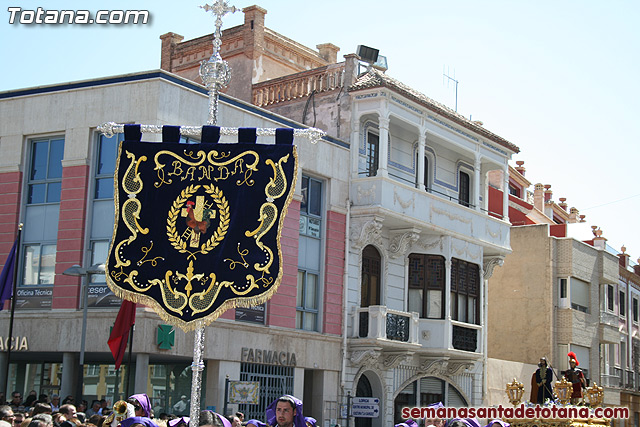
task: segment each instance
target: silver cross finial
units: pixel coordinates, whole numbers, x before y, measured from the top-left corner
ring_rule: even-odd
[[[215,30],[213,43],[214,47],[213,55],[215,56],[219,51],[221,44],[221,35],[222,17],[230,12],[235,13],[238,9],[234,6],[230,6],[226,0],[218,0],[211,5],[207,4],[199,7],[203,9],[207,12],[212,12],[216,17]]]
[[[211,11],[216,17],[216,29],[213,36],[213,53],[209,60],[201,62],[199,73],[203,83],[209,92],[209,110],[208,125],[215,125],[217,121],[218,100],[219,96],[220,88],[228,85],[230,81],[231,71],[228,63],[221,58],[220,53],[220,49],[222,42],[221,28],[222,26],[222,17],[229,12],[234,13],[237,9],[233,6],[229,6],[226,0],[218,0],[212,5],[206,4],[200,7],[208,12]]]

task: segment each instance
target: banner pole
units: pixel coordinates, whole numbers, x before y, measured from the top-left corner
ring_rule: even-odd
[[[194,427],[194,419],[197,427],[199,420],[201,390],[202,372],[204,368],[203,357],[205,334],[205,327],[199,325],[194,334],[194,356],[192,366],[192,382],[190,408],[190,426]]]
[[[11,354],[14,319],[16,303],[16,295],[18,271],[19,262],[18,262],[20,251],[21,235],[23,227],[23,223],[19,223],[16,241],[16,247],[14,256],[13,277],[10,319],[8,336],[7,354],[5,372],[5,382],[3,390],[9,393],[7,389],[9,384],[9,373]]]
[[[229,6],[225,0],[216,0],[215,4],[200,6],[207,12],[212,11],[216,19],[212,54],[208,61],[201,62],[199,73],[204,85],[208,88],[209,107],[207,125],[216,125],[217,121],[219,90],[223,87],[228,85],[231,77],[230,67],[226,61],[222,60],[219,52],[222,44],[222,17],[230,12],[235,13],[237,9],[233,6]],[[200,400],[202,373],[204,366],[202,354],[204,349],[205,329],[205,323],[200,323],[195,331],[194,340],[194,356],[192,366],[192,384],[190,408],[190,427],[199,427]]]

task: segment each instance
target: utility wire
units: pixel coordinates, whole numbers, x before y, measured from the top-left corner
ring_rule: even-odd
[[[634,198],[640,196],[640,194],[636,194],[636,195],[631,196],[621,199],[594,206],[582,209],[582,211],[587,211],[585,210],[593,209],[609,205],[617,203]]]

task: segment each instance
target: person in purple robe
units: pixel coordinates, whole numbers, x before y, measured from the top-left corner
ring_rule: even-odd
[[[145,427],[158,427],[158,425],[148,417],[138,416],[134,416],[136,417],[131,417],[124,420],[120,422],[120,427],[131,427],[135,424],[139,424]]]
[[[303,413],[303,404],[301,400],[291,395],[284,395],[273,402],[267,407],[266,416],[267,424],[274,427],[306,427],[306,422]]]
[[[190,421],[190,417],[180,417],[172,420],[168,421],[168,426],[171,427],[188,427]]]
[[[463,419],[459,418],[455,418],[446,423],[446,427],[481,427],[481,426],[477,419],[473,418],[467,418]]]
[[[135,411],[135,415],[138,416],[150,418],[151,416],[151,404],[149,398],[146,394],[143,393],[139,394],[135,394],[131,396],[127,399],[127,402],[134,406]]]

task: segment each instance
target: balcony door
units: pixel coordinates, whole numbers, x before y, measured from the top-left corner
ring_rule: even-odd
[[[370,245],[364,248],[362,256],[361,289],[361,307],[368,307],[372,305],[380,305],[381,262],[381,258],[380,254],[376,248]]]
[[[367,176],[371,177],[376,176],[379,166],[379,154],[380,150],[379,137],[378,135],[371,132],[367,132],[366,149],[366,160]]]
[[[470,198],[470,177],[467,173],[460,171],[459,174],[459,204],[467,207],[471,207]]]

